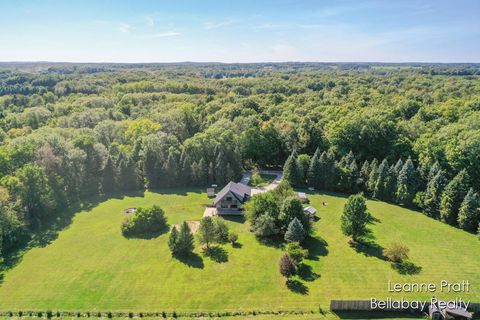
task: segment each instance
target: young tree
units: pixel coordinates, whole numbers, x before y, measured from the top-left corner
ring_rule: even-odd
[[[228,240],[228,236],[229,232],[228,227],[222,218],[216,217],[214,220],[215,227],[215,231],[216,241],[219,242],[227,242]]]
[[[470,179],[466,171],[467,170],[463,170],[452,179],[447,185],[442,195],[440,209],[440,216],[443,221],[453,225],[457,225],[458,214],[461,204],[463,200],[467,194],[469,189],[469,183]]]
[[[178,232],[176,227],[174,226],[171,231],[170,234],[168,244],[168,245],[173,257],[179,253],[178,236]]]
[[[287,278],[287,280],[291,277],[296,274],[296,266],[294,262],[291,257],[287,254],[284,254],[281,258],[279,264],[279,270],[281,275]]]
[[[369,232],[367,225],[370,220],[370,215],[367,210],[366,201],[365,197],[360,194],[349,196],[344,207],[343,213],[341,217],[341,225],[343,233],[348,236],[352,236],[353,241],[357,242]]]
[[[480,222],[480,199],[477,193],[474,192],[473,188],[470,188],[461,205],[459,211],[458,220],[458,224],[460,228],[470,231],[476,231],[477,226]]]
[[[415,169],[412,161],[409,157],[398,174],[397,183],[397,189],[396,194],[397,200],[400,204],[407,205],[407,206],[412,204],[412,201],[415,196],[417,189],[417,180],[415,174]]]
[[[198,239],[201,244],[205,244],[208,251],[209,248],[210,250],[210,245],[216,241],[216,231],[215,224],[212,218],[210,217],[205,217],[200,220],[200,225],[198,231]]]
[[[238,240],[238,236],[237,234],[233,232],[229,232],[228,237],[228,241],[233,245],[235,245],[236,244]]]
[[[302,242],[305,238],[306,235],[301,222],[295,217],[290,223],[284,237],[285,241],[290,242]]]
[[[178,249],[178,253],[184,255],[189,253],[193,251],[194,247],[194,238],[192,233],[186,221],[184,221],[180,227],[180,231],[179,231],[177,243]]]

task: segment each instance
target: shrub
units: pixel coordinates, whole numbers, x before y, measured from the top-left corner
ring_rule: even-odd
[[[168,245],[173,255],[179,254],[183,255],[193,251],[194,247],[194,239],[188,224],[184,221],[180,228],[180,232],[174,227],[171,232]]]
[[[276,227],[274,218],[270,216],[267,214],[263,214],[256,219],[254,224],[252,228],[253,228],[253,232],[258,236],[262,237],[266,237],[274,235],[278,233],[278,229]]]
[[[144,235],[160,232],[166,228],[167,224],[164,212],[159,206],[154,205],[154,206],[147,208],[142,207],[137,209],[133,216],[127,217],[123,222],[121,227],[122,233],[125,237],[139,236]]]
[[[296,265],[299,265],[302,261],[304,259],[308,256],[308,250],[302,248],[302,247],[299,242],[292,242],[287,244],[286,249],[287,254],[292,258]]]
[[[238,235],[236,233],[232,232],[230,232],[228,236],[228,240],[233,246],[238,240]]]
[[[408,259],[409,249],[408,247],[402,244],[397,242],[393,242],[384,249],[383,252],[384,256],[390,261],[396,263],[402,262],[403,260]]]
[[[281,258],[279,264],[279,270],[282,276],[286,277],[287,279],[296,274],[296,266],[293,260],[288,254],[284,254]]]
[[[227,242],[228,240],[228,227],[224,221],[220,218],[219,219],[218,217],[214,219],[216,241],[221,242]]]

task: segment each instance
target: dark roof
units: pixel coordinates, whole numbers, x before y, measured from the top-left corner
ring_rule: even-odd
[[[459,308],[447,308],[445,309],[446,313],[447,313],[456,317],[462,317],[468,319],[472,319],[472,317],[473,315],[469,312],[463,309]]]
[[[214,204],[217,204],[224,196],[230,192],[242,203],[244,202],[245,198],[250,196],[251,192],[251,188],[248,186],[244,184],[240,183],[236,183],[231,181],[218,193],[214,200]]]

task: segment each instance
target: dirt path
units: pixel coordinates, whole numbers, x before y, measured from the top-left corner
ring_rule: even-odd
[[[251,190],[251,194],[252,196],[256,194],[266,192],[275,189],[280,182],[283,176],[283,172],[281,171],[269,170],[260,170],[259,173],[261,174],[276,175],[276,177],[273,182],[266,186],[262,187],[252,187]],[[252,172],[245,172],[242,177],[240,183],[247,185],[248,185],[249,182],[252,175]]]

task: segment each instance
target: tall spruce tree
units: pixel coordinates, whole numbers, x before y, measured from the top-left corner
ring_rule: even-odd
[[[417,180],[413,163],[409,157],[398,174],[397,183],[397,187],[396,196],[398,203],[405,205],[411,205],[416,193],[417,189]]]
[[[458,219],[458,223],[459,227],[468,231],[475,231],[478,226],[480,222],[480,199],[478,194],[474,192],[473,188],[470,188],[461,205],[459,210]]]
[[[284,237],[285,241],[290,242],[302,242],[305,238],[306,234],[302,224],[299,220],[295,217],[289,224],[286,232]]]
[[[292,153],[287,159],[284,166],[283,171],[283,178],[291,184],[289,185],[296,186],[300,185],[300,176],[298,166],[297,167],[296,154]]]
[[[427,188],[425,192],[423,203],[423,210],[426,215],[435,219],[440,219],[440,207],[441,203],[442,195],[446,185],[446,180],[444,176],[443,171],[439,170],[427,183]]]
[[[368,183],[368,191],[373,194],[378,175],[378,161],[379,160],[375,159],[370,163],[370,169]]]
[[[370,165],[368,161],[369,160],[365,160],[362,166],[360,171],[361,187],[363,191],[367,191],[368,189],[368,183],[370,172]]]
[[[117,188],[116,184],[117,176],[111,156],[108,156],[105,167],[104,168],[102,174],[103,175],[102,180],[102,187],[104,194],[108,194],[116,190]]]
[[[387,198],[386,192],[385,191],[386,183],[389,173],[389,165],[387,159],[384,159],[377,169],[377,177],[374,188],[373,196],[376,198],[384,200]]]
[[[384,192],[385,200],[387,200],[391,201],[395,200],[395,196],[397,184],[397,173],[393,164],[388,170],[388,174],[386,178],[384,188]]]
[[[440,216],[443,221],[449,223],[447,224],[456,225],[457,224],[458,214],[461,204],[468,192],[470,179],[465,169],[457,174],[447,185],[442,195],[440,209]]]
[[[167,160],[163,167],[165,185],[169,187],[174,187],[178,185],[178,178],[179,170],[178,161],[175,150],[169,150],[169,154],[168,155]]]
[[[178,245],[178,253],[181,254],[185,255],[193,251],[194,247],[194,238],[192,233],[186,221],[184,221],[180,227],[180,230],[178,234],[177,247]]]
[[[319,150],[317,147],[317,150],[314,155],[311,159],[307,174],[307,180],[308,186],[317,189],[317,190],[321,188],[321,168]]]

